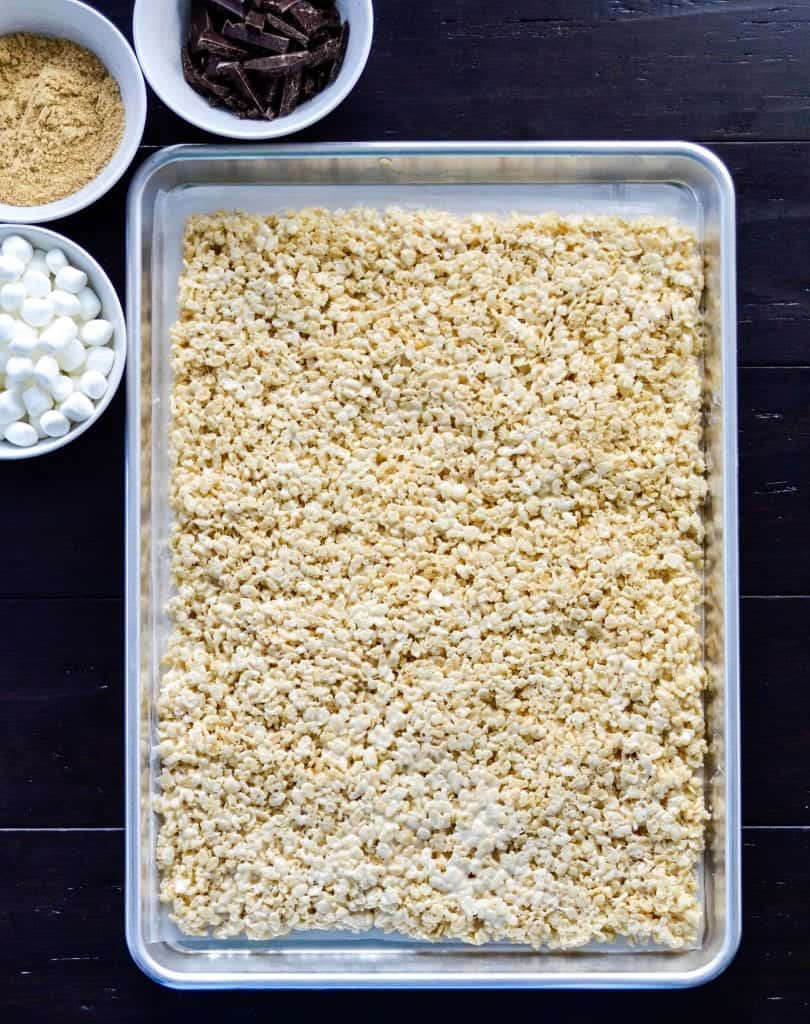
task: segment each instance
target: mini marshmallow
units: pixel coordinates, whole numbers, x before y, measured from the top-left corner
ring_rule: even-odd
[[[27,297],[24,301],[21,308],[21,315],[23,320],[32,326],[39,328],[47,326],[53,318],[54,314],[54,308],[52,303],[49,298],[43,298]]]
[[[70,420],[74,422],[82,422],[88,419],[93,415],[94,409],[92,401],[85,395],[79,392],[74,392],[60,405],[60,411]]]
[[[19,421],[10,424],[5,428],[4,435],[5,439],[12,444],[21,447],[31,447],[37,443],[38,437],[36,429],[28,423]]]
[[[48,389],[53,396],[56,402],[63,403],[75,390],[75,384],[71,377],[64,374],[61,374],[51,382]]]
[[[28,413],[31,418],[35,419],[39,417],[44,413],[53,408],[53,398],[47,391],[38,385],[33,385],[22,392],[22,400]]]
[[[13,357],[6,347],[0,347],[0,375],[5,374],[6,367],[9,359]]]
[[[0,306],[8,313],[19,311],[26,296],[26,291],[22,282],[11,282],[3,285],[0,289]]]
[[[64,350],[68,344],[78,337],[78,329],[74,321],[68,317],[58,317],[41,335],[39,341],[40,346],[45,354],[55,354]]]
[[[105,376],[108,376],[114,364],[115,354],[112,349],[105,347],[92,348],[87,354],[86,361],[86,369],[99,372]]]
[[[55,275],[69,265],[67,258],[62,250],[58,248],[54,248],[47,252],[45,256],[45,261],[50,272]]]
[[[46,254],[43,250],[34,250],[34,254],[27,267],[27,270],[35,270],[44,274],[49,275],[50,271],[47,265]]]
[[[39,337],[36,331],[27,324],[19,321],[15,325],[14,335],[9,343],[8,350],[13,355],[17,355],[31,357],[39,342]]]
[[[29,270],[23,274],[22,283],[27,295],[33,298],[44,298],[51,294],[51,285],[50,276],[38,270]]]
[[[56,316],[77,317],[81,315],[82,308],[79,296],[73,294],[62,290],[56,289],[50,293],[50,299],[53,304]],[[15,287],[12,284],[8,287]]]
[[[52,384],[60,377],[60,371],[57,361],[50,355],[44,355],[35,363],[34,368],[33,377],[37,384],[50,391]]]
[[[63,436],[69,432],[70,428],[70,422],[63,414],[57,410],[51,410],[44,413],[40,419],[40,426],[45,435],[55,438]]]
[[[3,241],[0,250],[4,256],[13,256],[20,260],[26,267],[34,255],[34,250],[32,246],[26,239],[19,235],[9,235]]]
[[[86,352],[84,347],[78,339],[74,338],[61,350],[55,354],[58,364],[63,371],[69,373],[73,373],[83,366],[86,356]]]
[[[108,383],[106,377],[100,372],[93,370],[87,370],[81,377],[79,381],[79,390],[93,400],[98,400],[104,395],[108,387]]]
[[[29,358],[21,356],[12,356],[8,361],[6,368],[6,377],[8,385],[22,384],[26,383],[33,375],[33,361]]]
[[[81,331],[81,338],[84,344],[94,347],[106,345],[111,340],[113,333],[113,329],[112,324],[103,319],[97,319],[86,322]]]
[[[81,307],[80,315],[83,320],[87,321],[95,319],[101,311],[101,303],[97,295],[90,287],[83,289],[78,295]]]
[[[11,255],[0,255],[0,283],[8,283],[18,281],[22,276],[26,269],[25,265],[18,257]]]
[[[0,394],[0,426],[4,426],[9,423],[21,419],[25,414],[25,407],[19,394],[14,391],[6,390]]]
[[[55,282],[56,288],[75,294],[79,294],[87,285],[87,275],[82,271],[70,266],[64,266],[55,276]]]
[[[14,318],[5,314],[0,314],[0,344],[8,343],[13,338],[17,322]]]

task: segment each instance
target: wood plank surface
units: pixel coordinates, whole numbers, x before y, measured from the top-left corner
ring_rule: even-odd
[[[750,825],[769,826],[795,825],[810,826],[810,772],[807,765],[810,748],[810,692],[806,683],[810,654],[810,599],[743,599],[741,609],[743,822]]]
[[[123,595],[124,391],[122,387],[101,419],[81,437],[46,457],[2,463],[3,488],[10,498],[0,509],[0,529],[9,531],[3,535],[15,541],[5,545],[0,576],[0,598],[30,598],[119,596]]]
[[[810,588],[810,546],[807,542],[810,486],[810,368],[743,369],[740,374],[740,536],[741,588],[744,595],[807,595]]]
[[[714,151],[726,164],[734,179],[737,200],[739,341],[738,357],[741,367],[810,365],[810,332],[807,327],[810,310],[810,288],[807,240],[810,230],[810,143],[785,143],[768,145],[727,144],[712,146]]]
[[[0,827],[123,826],[123,605],[121,600],[28,600],[0,601],[0,728]]]
[[[651,1015],[656,1021],[810,1021],[810,717],[805,679],[810,651],[810,411],[810,59],[810,4],[805,0],[497,0],[377,0],[375,40],[367,71],[350,97],[325,120],[290,141],[449,139],[600,139],[687,138],[709,143],[734,174],[738,197],[742,592],[754,596],[742,602],[744,821],[754,826],[744,834],[745,939],[738,960],[722,978],[697,992],[648,993],[242,994],[187,995],[163,991],[140,975],[123,946],[122,832],[3,830],[120,826],[123,822],[123,391],[97,427],[57,455],[2,467],[5,502],[0,503],[0,536],[6,537],[0,575],[0,913],[0,1005],[11,1024],[83,1021],[181,1023],[217,1015],[238,1023],[296,1011],[312,1015],[466,1017],[481,1022],[503,1013],[550,1015],[573,1023]],[[87,247],[108,270],[121,295],[124,290],[126,189],[133,170],[157,145],[218,140],[185,124],[152,95],[143,147],[125,180],[91,209],[52,226]],[[133,0],[90,0],[130,37]]]

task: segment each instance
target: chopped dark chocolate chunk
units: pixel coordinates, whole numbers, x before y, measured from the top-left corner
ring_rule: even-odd
[[[307,35],[281,18],[271,13],[265,15],[267,26],[279,34],[285,36],[304,47],[308,46],[309,39]]]
[[[243,0],[206,0],[209,6],[217,8],[231,15],[234,15],[239,18],[244,19],[244,4]]]
[[[310,60],[310,54],[306,52],[296,52],[283,54],[276,56],[262,57],[245,61],[246,70],[276,74],[282,74],[307,65]]]
[[[321,66],[320,70],[323,76],[323,80],[319,90],[320,91],[332,84],[336,79],[340,69],[340,61],[334,61],[330,64],[325,64]]]
[[[213,56],[209,56],[203,68],[201,73],[204,77],[211,78],[218,78],[222,73],[222,68],[227,67],[227,62],[223,62],[220,58]]]
[[[326,63],[313,71],[316,84],[316,93],[323,91],[330,83],[330,77],[333,65]]]
[[[289,15],[298,25],[303,31],[310,35],[325,22],[324,15],[305,0],[298,0],[289,9]]]
[[[309,57],[309,64],[314,67],[327,62],[336,60],[339,53],[340,43],[339,39],[331,39],[310,52]]]
[[[188,37],[189,47],[192,52],[198,52],[200,48],[199,44],[200,38],[208,32],[213,31],[213,25],[210,13],[207,7],[201,4],[195,4],[192,8]]]
[[[231,91],[197,72],[188,51],[184,49],[182,53],[182,64],[184,76],[189,85],[197,91],[203,94],[208,98],[214,97],[227,104]]]
[[[318,90],[317,76],[311,73],[303,76],[301,89],[301,93],[304,100],[309,100],[315,95]]]
[[[252,28],[260,31],[264,29],[265,23],[266,15],[260,11],[250,11],[245,17],[245,23]]]
[[[279,109],[279,117],[287,116],[300,102],[301,71],[293,71],[291,74],[287,75],[284,81],[284,86]]]
[[[195,68],[188,48],[184,47],[181,52],[181,63],[184,75],[186,78],[198,76]]]
[[[233,62],[223,67],[223,69],[235,85],[237,89],[253,108],[262,115],[264,108],[264,104],[254,89],[242,64]]]
[[[238,117],[269,120],[284,116],[328,87],[338,75],[345,56],[348,39],[348,23],[342,24],[335,0],[191,0],[186,46],[182,50],[183,73],[189,85],[215,106],[225,107]]]
[[[335,36],[335,31],[330,31],[327,27],[323,26],[313,32],[309,39],[307,48],[311,51],[315,49]]]
[[[198,49],[226,60],[237,60],[251,55],[249,50],[236,44],[237,43],[214,31],[208,31],[201,36],[198,43]]]
[[[265,101],[268,108],[273,110],[276,115],[280,106],[284,82],[283,77],[266,77],[267,84],[265,94]]]
[[[271,13],[284,15],[298,0],[263,0],[262,9]]]
[[[336,11],[333,13],[324,12],[324,15],[320,23],[312,34],[321,33],[328,33],[333,36],[337,34],[341,23],[339,14]]]
[[[240,25],[229,21],[225,25],[223,29],[223,35],[235,40],[250,48],[255,48],[266,52],[279,53],[285,53],[289,48],[290,40],[285,37],[256,31],[244,25]]]
[[[350,26],[348,21],[342,24],[339,40],[338,55],[331,70],[325,87],[332,84],[336,79],[343,65],[349,41],[350,33]]]

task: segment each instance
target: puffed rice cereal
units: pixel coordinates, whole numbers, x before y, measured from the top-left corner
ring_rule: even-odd
[[[380,929],[425,940],[502,941],[555,948],[624,939],[676,948],[695,941],[700,921],[696,876],[706,816],[700,774],[704,753],[700,620],[704,467],[701,443],[701,264],[693,234],[672,222],[591,217],[450,215],[442,212],[308,209],[276,217],[219,214],[189,220],[173,350],[173,625],[159,702],[161,896],[184,933],[268,939],[299,929]]]

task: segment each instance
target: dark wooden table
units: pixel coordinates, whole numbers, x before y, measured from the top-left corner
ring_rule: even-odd
[[[701,990],[674,993],[306,994],[183,994],[164,991],[139,974],[124,948],[122,891],[123,827],[123,392],[98,427],[58,454],[2,467],[0,586],[0,1006],[11,1024],[33,1021],[185,1022],[209,1013],[227,1021],[258,1021],[279,1013],[426,1016],[552,1015],[564,1021],[650,1017],[659,1022],[719,1019],[781,1022],[810,1020],[810,698],[808,694],[810,574],[810,0],[378,0],[375,44],[366,73],[345,105],[300,138],[313,140],[508,139],[691,139],[709,144],[733,172],[739,202],[740,452],[744,757],[744,937],[740,954],[724,976]],[[123,293],[126,181],[90,210],[54,226],[94,252]],[[160,145],[207,140],[152,97],[140,161]],[[96,0],[96,5],[130,35],[132,0]]]

